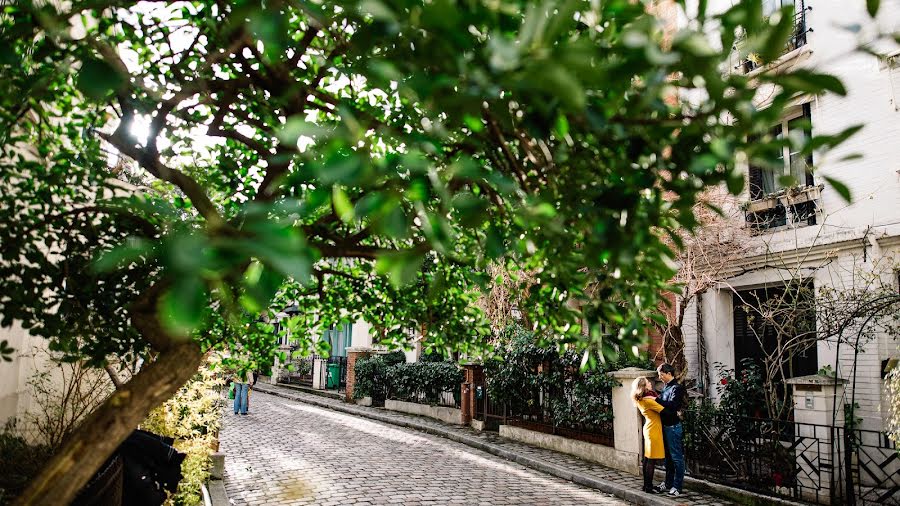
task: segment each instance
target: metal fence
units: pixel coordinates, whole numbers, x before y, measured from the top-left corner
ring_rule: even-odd
[[[336,356],[325,358],[315,354],[307,356],[290,358],[287,364],[281,370],[277,381],[288,384],[294,384],[311,387],[316,383],[325,389],[342,391],[346,389],[347,357]]]
[[[798,0],[794,2],[795,12],[793,22],[793,29],[789,38],[782,51],[783,55],[807,44],[807,35],[811,30],[808,25],[807,15],[807,11],[811,9],[806,7],[805,0]],[[747,58],[741,62],[739,66],[743,72],[748,73],[758,68],[762,65],[758,60]]]
[[[685,452],[688,473],[695,477],[768,495],[823,504],[900,505],[900,458],[896,448],[883,433],[874,431],[848,430],[838,427],[697,411],[687,411],[684,418],[685,430]]]
[[[386,398],[393,400],[438,406],[456,408],[460,408],[461,397],[461,393],[458,389],[454,391],[445,391],[439,392],[427,391],[424,389],[417,389],[403,394],[398,394],[398,392],[392,391],[387,392]]]
[[[900,506],[900,449],[882,432],[863,430],[847,431],[851,437],[844,446],[850,450],[845,457],[845,461],[849,461],[849,475],[851,479],[848,483],[849,488],[855,492],[855,502],[860,505],[883,504]]]
[[[563,387],[557,389],[537,388],[529,392],[519,392],[510,400],[499,402],[493,400],[490,394],[490,377],[484,385],[475,385],[475,406],[473,418],[485,422],[486,428],[493,429],[502,424],[521,427],[526,429],[602,445],[614,446],[613,432],[611,391],[593,392],[594,400],[600,400],[599,407],[595,402],[592,408],[601,411],[590,424],[553,415],[555,412],[570,413],[578,410],[578,399]]]
[[[281,368],[278,380],[280,382],[290,384],[297,384],[311,387],[313,383],[313,365],[316,358],[319,358],[315,355],[303,357],[291,357],[292,349],[288,354],[288,362]]]

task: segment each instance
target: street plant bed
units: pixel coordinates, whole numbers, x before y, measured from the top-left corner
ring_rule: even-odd
[[[557,426],[551,424],[518,419],[511,419],[506,421],[507,425],[514,426],[529,430],[563,437],[580,441],[612,447],[614,446],[611,427],[601,432],[584,431],[576,429]]]
[[[401,353],[373,357],[357,361],[355,368],[356,383],[354,389],[354,398],[371,397],[376,404],[381,405],[386,399],[421,404],[458,408],[460,400],[460,386],[463,380],[463,372],[452,362],[427,362],[405,363]]]
[[[567,348],[561,352],[556,343],[544,341],[540,335],[519,326],[510,326],[501,334],[497,348],[502,360],[487,362],[484,367],[484,386],[476,386],[476,403],[474,415],[476,419],[526,427],[538,431],[584,441],[612,446],[613,436],[612,388],[619,383],[606,373],[628,366],[653,367],[646,360],[622,357],[598,364],[593,369],[581,367],[583,355]]]

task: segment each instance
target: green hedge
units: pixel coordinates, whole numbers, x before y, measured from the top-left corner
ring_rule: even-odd
[[[653,370],[653,365],[647,358],[629,358],[624,356],[599,364],[593,369],[581,371],[582,354],[571,350],[560,351],[557,344],[542,341],[538,335],[520,327],[514,326],[506,329],[498,339],[497,348],[499,359],[485,363],[488,392],[493,402],[506,405],[510,414],[517,415],[540,413],[550,418],[559,426],[590,430],[612,420],[611,391],[618,382],[606,374],[630,365]]]
[[[460,387],[464,377],[463,373],[454,363],[444,362],[390,363],[384,356],[375,356],[355,362],[354,398],[372,397],[374,403],[381,404],[386,399],[433,404],[440,404],[444,392],[452,392],[457,403]]]
[[[354,398],[371,397],[376,405],[383,405],[386,398],[387,378],[387,369],[391,366],[386,362],[382,356],[379,355],[357,360],[354,367],[355,379],[353,394]]]

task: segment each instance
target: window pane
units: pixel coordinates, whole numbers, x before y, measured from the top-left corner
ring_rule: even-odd
[[[798,149],[792,146],[790,149],[790,175],[794,178],[796,185],[806,185],[806,176],[808,169],[806,156],[802,155]],[[809,133],[806,128],[808,125],[808,119],[800,117],[790,121],[788,124],[788,130],[794,144],[806,144],[809,138]]]
[[[778,178],[783,174],[781,172],[767,168],[762,168],[762,194],[769,194],[775,192],[781,188],[781,186],[778,182]],[[772,129],[771,134],[774,138],[778,140],[782,139],[782,129],[780,125]],[[784,166],[784,157],[783,150],[779,150],[777,160],[781,163],[776,166]]]
[[[794,0],[763,0],[763,15],[768,17],[777,12],[784,6],[794,5]]]

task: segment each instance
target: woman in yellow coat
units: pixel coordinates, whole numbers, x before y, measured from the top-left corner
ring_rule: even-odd
[[[642,467],[644,481],[643,492],[654,493],[657,491],[653,487],[653,481],[656,461],[665,458],[661,419],[659,413],[665,408],[656,401],[657,395],[648,379],[644,377],[639,377],[632,384],[632,398],[635,405],[640,411],[645,420],[643,427],[644,449],[644,455]]]

